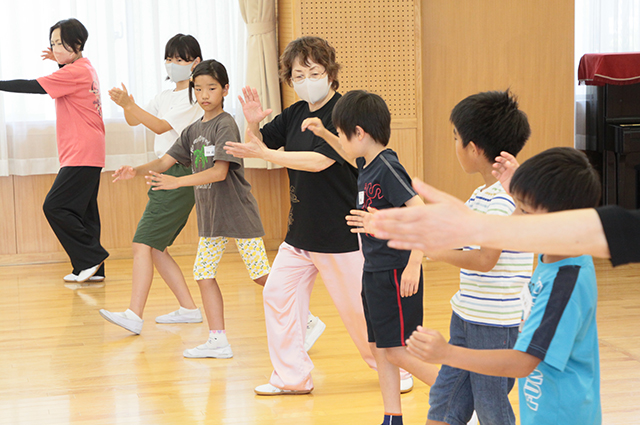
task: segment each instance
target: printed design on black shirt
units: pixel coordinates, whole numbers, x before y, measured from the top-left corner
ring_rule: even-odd
[[[300,202],[297,197],[295,193],[295,188],[292,184],[290,187],[290,203],[291,205],[289,213],[288,222],[288,232],[290,228],[294,221],[293,216],[293,204],[298,203]]]
[[[96,100],[93,101],[93,105],[95,106],[96,111],[101,118],[102,116],[102,108],[100,94],[99,86],[97,82],[98,81],[93,81],[91,87],[90,92],[94,94],[96,96]]]
[[[206,137],[199,135],[192,143],[190,149],[191,156],[192,160],[192,173],[194,174],[198,172],[203,171],[207,169],[209,164],[208,159],[205,154],[205,146],[211,146],[212,144]],[[207,184],[198,185],[194,186],[194,189],[210,189],[214,183],[205,183]]]
[[[364,191],[365,197],[363,205],[363,209],[366,211],[368,207],[372,206],[374,200],[379,199],[384,199],[382,194],[382,190],[380,184],[375,183],[366,183],[364,186]]]

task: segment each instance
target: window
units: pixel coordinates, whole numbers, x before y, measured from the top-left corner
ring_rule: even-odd
[[[230,80],[230,90],[225,102],[225,110],[235,116],[240,127],[245,126],[238,98],[245,80],[245,59],[246,31],[237,0],[103,0],[31,0],[13,2],[10,13],[0,13],[0,79],[32,79],[52,73],[58,68],[53,61],[41,61],[40,52],[49,46],[49,28],[59,20],[75,17],[87,27],[89,35],[83,54],[91,61],[99,75],[107,142],[107,170],[113,170],[124,164],[137,165],[154,158],[152,147],[153,135],[142,127],[129,127],[124,120],[121,108],[111,101],[108,95],[109,89],[124,83],[139,105],[143,107],[161,90],[173,87],[172,83],[165,80],[164,47],[169,38],[178,33],[190,34],[198,39],[205,59],[216,59],[226,66]],[[15,174],[20,175],[56,173],[58,169],[55,135],[55,103],[49,96],[5,93],[0,92],[0,175]]]

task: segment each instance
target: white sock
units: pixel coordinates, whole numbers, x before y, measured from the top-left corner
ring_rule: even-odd
[[[210,330],[209,335],[209,340],[215,343],[215,345],[219,347],[223,347],[227,345],[229,345],[226,335],[226,330]]]
[[[179,312],[182,313],[188,313],[195,312],[199,310],[197,307],[194,309],[188,309],[181,306],[179,309]]]
[[[143,321],[142,320],[136,313],[129,309],[127,309],[123,314],[125,318],[133,320]]]

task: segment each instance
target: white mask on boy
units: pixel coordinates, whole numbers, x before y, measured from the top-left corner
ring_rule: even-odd
[[[301,99],[311,104],[314,104],[323,99],[329,94],[330,86],[328,79],[328,75],[326,75],[322,78],[317,80],[313,80],[306,78],[300,83],[293,82],[293,86],[294,90]]]
[[[185,65],[180,65],[173,63],[169,62],[165,62],[166,71],[168,76],[170,80],[176,83],[181,81],[188,80],[191,74],[191,69],[192,63]]]

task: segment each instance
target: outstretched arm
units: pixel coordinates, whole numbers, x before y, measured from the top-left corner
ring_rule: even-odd
[[[162,134],[172,129],[172,126],[165,120],[159,118],[148,112],[135,103],[133,96],[129,94],[125,85],[121,84],[122,88],[113,88],[108,92],[110,96],[111,100],[123,108],[126,121],[129,125],[134,126],[141,124],[148,128],[156,134]]]
[[[45,94],[47,93],[37,80],[14,80],[0,81],[0,91],[18,93],[41,94]]]
[[[195,186],[222,181],[226,178],[229,168],[229,161],[217,160],[211,168],[192,174],[179,177],[161,174],[157,172],[150,171],[148,176],[145,176],[149,185],[153,186],[153,190],[172,190],[180,187]]]
[[[583,209],[536,215],[498,216],[486,215],[473,212],[461,201],[422,182],[418,179],[413,179],[413,185],[417,192],[431,203],[422,207],[390,209],[380,211],[372,217],[370,225],[376,237],[389,240],[389,246],[399,249],[420,249],[426,252],[463,246],[472,244],[494,248],[562,255],[579,255],[586,254],[609,259],[609,249],[599,217],[595,209]]]
[[[112,174],[114,183],[120,180],[127,180],[139,175],[145,175],[152,171],[159,173],[165,172],[167,170],[176,163],[175,159],[169,155],[165,154],[160,158],[134,168],[130,166],[122,166]]]
[[[511,349],[476,350],[448,344],[439,332],[419,326],[407,342],[407,350],[416,357],[425,362],[443,364],[477,373],[486,375],[518,378],[530,375],[540,362],[539,358],[523,352]]]
[[[288,151],[269,149],[253,132],[249,127],[245,135],[245,143],[227,141],[224,148],[227,153],[239,158],[258,158],[269,161],[284,167],[301,171],[316,172],[322,171],[332,165],[335,161],[320,153],[307,151],[294,152]]]

